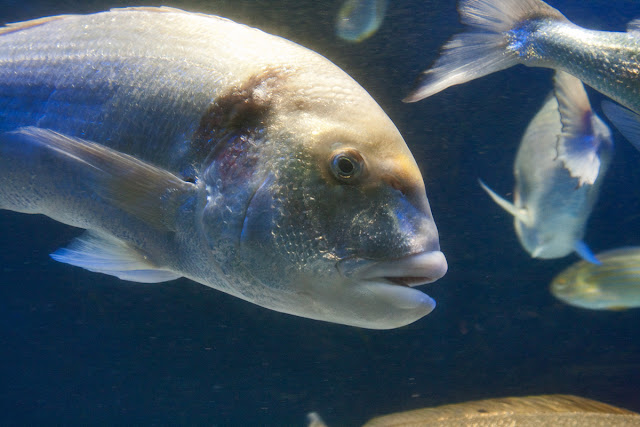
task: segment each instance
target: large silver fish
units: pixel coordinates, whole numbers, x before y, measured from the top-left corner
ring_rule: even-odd
[[[61,222],[88,230],[68,247],[53,253],[53,259],[127,280],[157,282],[185,277],[268,308],[304,317],[369,328],[393,328],[408,324],[431,312],[435,304],[431,298],[412,287],[439,279],[447,269],[418,166],[395,126],[366,91],[327,59],[294,43],[221,18],[166,8],[131,8],[81,16],[57,16],[7,26],[0,31],[0,209],[43,214]]]
[[[625,247],[602,252],[597,255],[602,265],[595,265],[580,261],[565,269],[554,278],[550,287],[551,293],[557,298],[568,304],[583,308],[599,310],[613,310],[640,307],[640,247]]]
[[[507,426],[530,427],[623,427],[640,425],[640,414],[593,400],[569,395],[540,395],[536,396],[514,397],[488,399],[413,410],[375,417],[363,425],[363,427],[496,427]],[[308,414],[309,427],[327,427],[317,413]]]
[[[521,245],[535,258],[556,258],[565,256],[574,251],[591,262],[597,262],[588,248],[582,241],[587,221],[592,210],[612,154],[613,145],[609,128],[592,110],[582,83],[567,73],[557,72],[554,78],[554,91],[528,126],[520,144],[514,166],[515,186],[513,203],[506,201],[481,182],[483,189],[502,207],[514,216],[514,226]]]
[[[590,86],[640,114],[640,21],[633,21],[629,26],[629,32],[623,33],[587,30],[570,22],[558,11],[540,0],[461,0],[458,8],[462,22],[467,26],[467,31],[456,36],[445,45],[442,54],[432,67],[423,73],[416,87],[406,99],[410,103],[432,95],[453,85],[459,84],[520,64],[535,67],[551,68],[568,72]]]

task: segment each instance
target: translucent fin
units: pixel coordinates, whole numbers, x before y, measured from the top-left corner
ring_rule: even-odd
[[[169,172],[99,144],[77,138],[70,137],[50,130],[33,127],[25,127],[9,133],[43,149],[55,151],[70,163],[65,167],[77,168],[77,179],[84,180],[86,186],[101,197],[158,229],[172,230],[175,220],[173,216],[180,210],[173,206],[180,203],[194,192],[197,187],[193,184],[182,180]]]
[[[50,255],[56,261],[84,268],[90,271],[112,275],[124,280],[146,283],[155,283],[173,280],[182,276],[172,271],[159,269],[150,262],[145,254],[122,241],[111,236],[93,231],[88,231],[74,240],[68,247],[59,249]]]
[[[327,427],[327,426],[318,413],[314,412],[312,412],[307,414],[308,427]]]
[[[608,101],[602,101],[602,108],[605,114],[620,132],[636,149],[640,150],[640,116],[634,112],[621,106]]]
[[[558,141],[557,147],[558,159],[563,162],[566,169],[570,172],[571,176],[579,180],[579,186],[586,184],[593,184],[598,176],[601,163],[598,153],[602,140],[595,134],[592,122],[593,113],[585,90],[581,81],[567,73],[558,70],[554,77],[554,94],[557,100],[562,126],[562,133]]]
[[[517,52],[507,49],[510,42],[507,33],[523,21],[540,17],[567,20],[560,12],[540,0],[462,0],[458,8],[461,20],[467,27],[467,32],[457,35],[444,45],[441,55],[432,68],[424,72],[419,79],[413,91],[405,98],[403,102],[415,102],[439,92],[451,86],[464,83],[513,66],[520,62]]]
[[[597,265],[601,265],[601,263],[589,248],[583,241],[577,241],[574,245],[575,252],[583,259],[588,262]]]
[[[640,37],[640,19],[636,19],[628,23],[627,28],[627,32],[628,32],[635,36]]]
[[[481,186],[498,205],[513,216],[526,225],[530,225],[530,218],[526,210],[522,209],[518,209],[514,204],[506,200],[500,196],[487,186],[482,180],[477,180]]]

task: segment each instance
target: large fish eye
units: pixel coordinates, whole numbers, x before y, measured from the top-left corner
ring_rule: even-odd
[[[333,153],[331,161],[331,171],[337,179],[343,182],[351,182],[356,178],[361,175],[364,167],[364,161],[361,155],[355,149],[343,149]]]

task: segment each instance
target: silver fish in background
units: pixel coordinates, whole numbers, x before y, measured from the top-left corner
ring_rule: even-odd
[[[597,255],[602,265],[595,265],[581,261],[570,266],[556,276],[553,280],[550,287],[551,293],[557,298],[568,304],[582,308],[598,310],[613,310],[640,307],[640,247],[626,247],[603,252]]]
[[[129,8],[88,15],[57,16],[10,25],[0,30],[0,208],[44,215],[87,231],[68,246],[51,255],[56,260],[132,281],[153,283],[185,277],[270,309],[309,318],[369,328],[389,329],[410,323],[429,313],[436,305],[429,296],[411,287],[442,278],[447,269],[418,166],[396,127],[366,91],[329,60],[292,42],[222,18],[167,8]]]
[[[606,426],[617,427],[636,426],[640,424],[640,414],[590,399],[568,395],[541,395],[537,396],[497,398],[481,400],[406,411],[380,416],[369,420],[363,427],[484,427],[508,426],[529,427],[601,427]],[[308,418],[308,427],[327,427],[317,413],[309,413]]]
[[[590,86],[640,114],[640,25],[638,20],[632,22],[627,33],[588,30],[572,24],[558,11],[540,0],[461,0],[458,8],[462,23],[467,26],[467,31],[456,36],[446,44],[440,57],[431,68],[422,74],[415,88],[405,101],[414,102],[435,94],[451,86],[464,83],[489,74],[520,64],[532,67],[544,67],[568,72]]]
[[[380,27],[384,19],[388,5],[388,0],[346,0],[340,8],[336,21],[335,29],[337,36],[344,40],[356,43],[364,41],[373,35]]]
[[[554,78],[554,91],[528,126],[520,144],[514,165],[515,186],[513,203],[506,201],[481,182],[483,188],[496,203],[514,216],[514,226],[521,245],[535,258],[557,258],[565,256],[575,251],[586,260],[597,263],[592,253],[582,241],[589,216],[593,208],[604,176],[612,155],[613,145],[609,128],[592,110],[582,83],[567,73],[557,72]]]

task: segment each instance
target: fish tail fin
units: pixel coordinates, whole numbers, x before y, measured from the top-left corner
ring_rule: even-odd
[[[573,177],[579,180],[579,186],[586,184],[592,185],[598,177],[601,169],[601,160],[600,155],[603,148],[612,148],[611,132],[598,116],[593,113],[587,94],[581,81],[567,73],[558,70],[554,77],[554,94],[557,100],[562,126],[562,132],[557,145],[557,152],[558,158]]]
[[[567,20],[560,12],[540,0],[461,0],[458,8],[461,21],[466,27],[466,31],[457,35],[444,45],[440,56],[432,67],[421,74],[412,92],[405,98],[403,102],[415,102],[439,92],[451,86],[464,83],[513,66],[520,62],[518,50],[508,48],[513,41],[509,34],[519,23],[540,17]]]
[[[640,151],[640,115],[617,104],[607,101],[602,101],[602,109],[607,117],[615,126],[620,132],[634,147]]]

